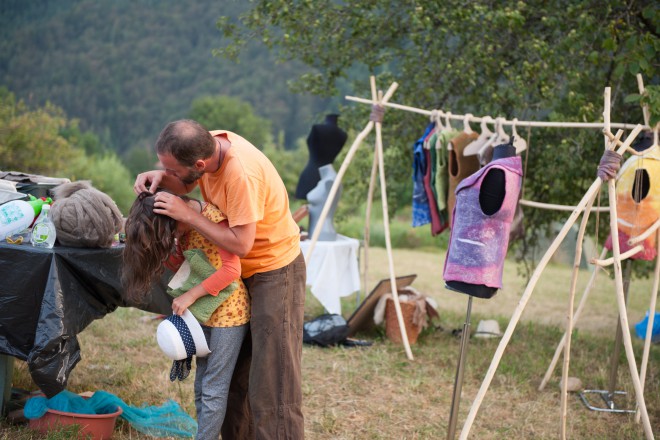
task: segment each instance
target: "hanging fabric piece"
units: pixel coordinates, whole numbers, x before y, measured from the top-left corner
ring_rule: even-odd
[[[475,286],[475,289],[454,289],[473,296],[489,298],[502,286],[503,267],[508,247],[510,225],[514,215],[522,180],[522,163],[519,155],[495,160],[460,183],[456,191],[456,204],[453,214],[452,229],[443,274],[444,281],[448,283],[455,281]],[[482,184],[492,171],[503,175],[497,188],[490,188]],[[485,212],[482,199],[487,199],[493,192],[500,202],[495,209],[488,207]]]
[[[431,122],[426,128],[423,136],[416,141],[413,147],[413,184],[412,207],[412,226],[416,227],[431,223],[431,216],[429,202],[424,185],[424,177],[426,170],[427,164],[423,146],[424,142],[431,131],[435,126],[435,122]]]
[[[452,215],[455,203],[455,191],[461,181],[479,170],[480,164],[476,155],[468,156],[464,155],[464,151],[467,146],[480,136],[476,133],[469,133],[461,132],[451,140],[452,148],[448,156],[449,184],[447,202],[447,208],[450,215],[449,227],[452,227]]]
[[[641,234],[660,218],[660,146],[656,145],[641,156],[634,155],[625,161],[617,177],[616,192],[619,242],[620,246],[620,252],[625,252],[633,248],[627,243],[630,238]],[[655,243],[657,234],[651,234],[642,244],[644,249],[629,258],[649,261],[656,258],[657,252]],[[612,250],[612,236],[610,235],[604,245],[608,250]]]
[[[435,166],[435,147],[434,142],[437,137],[437,130],[433,129],[425,144],[424,152],[427,165],[425,174],[423,180],[424,186],[429,202],[429,206],[431,218],[431,232],[432,236],[436,236],[448,227],[447,219],[442,217],[438,209],[437,202],[437,198],[432,181],[434,178],[433,174]]]
[[[447,224],[449,227],[449,220],[452,212],[448,210],[447,202],[449,191],[449,177],[448,158],[449,154],[448,147],[450,140],[458,135],[461,131],[453,130],[442,130],[438,135],[435,144],[436,167],[435,178],[435,188],[437,195],[437,201],[438,209],[442,217],[446,219]]]

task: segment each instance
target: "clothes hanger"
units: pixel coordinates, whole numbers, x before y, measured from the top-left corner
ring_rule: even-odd
[[[517,133],[516,126],[517,120],[519,119],[515,118],[511,121],[513,122],[512,126],[512,130],[513,144],[516,149],[516,154],[519,155],[527,149],[527,141]]]
[[[510,141],[510,137],[505,131],[503,125],[505,118],[499,117],[497,119],[499,123],[497,125],[497,130],[496,130],[498,135],[494,142],[494,146],[501,145],[499,144],[507,143]]]
[[[435,109],[431,111],[430,119],[430,123],[431,122],[435,123],[435,126],[429,134],[424,140],[422,145],[424,149],[430,149],[431,147],[428,141],[434,132],[436,132],[441,129],[440,127],[442,126],[439,115],[439,111]]]
[[[447,126],[446,123],[443,127],[442,132],[446,131],[453,130],[452,129],[451,125]],[[453,147],[450,141],[447,144],[447,151],[449,151],[453,150]],[[441,117],[443,113],[444,112],[439,112],[438,117],[438,123],[442,125],[441,121]],[[439,145],[440,137],[438,137],[436,144],[436,148],[440,148],[440,143]],[[449,117],[448,119],[447,114],[443,114],[445,115],[445,120],[448,124],[449,121]]]
[[[441,135],[446,129],[443,125],[441,121],[440,115],[440,111],[437,116],[436,129],[438,134],[436,138],[434,146],[436,150],[440,150],[442,148],[442,144],[441,141],[442,137]]]
[[[436,110],[435,119],[436,125],[436,129],[440,131],[444,131],[446,128],[443,124],[441,119],[442,113],[440,110]]]
[[[468,113],[464,115],[463,122],[463,131],[467,134],[471,134],[474,132],[473,131],[470,126],[469,121],[473,115],[470,113]]]
[[[453,128],[451,125],[450,120],[451,112],[446,112],[445,115],[445,129],[450,130],[454,129]]]
[[[488,148],[492,148],[502,143],[508,143],[508,135],[503,131],[502,122],[502,118],[498,116],[495,120],[495,131],[487,141],[482,145],[477,153],[481,161],[481,159]],[[497,142],[500,140],[506,138],[503,142]]]
[[[470,143],[466,147],[463,151],[463,156],[475,155],[479,152],[482,146],[488,141],[493,134],[489,129],[487,125],[490,121],[490,123],[494,122],[493,118],[489,116],[484,116],[481,120],[480,130],[481,131],[477,139]]]

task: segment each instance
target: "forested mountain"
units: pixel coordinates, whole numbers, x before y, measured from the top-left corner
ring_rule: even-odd
[[[283,131],[285,143],[290,146],[327,110],[325,101],[313,97],[292,94],[286,81],[304,71],[299,63],[277,64],[273,55],[257,42],[251,44],[237,63],[212,56],[212,49],[222,46],[222,36],[214,24],[221,15],[237,16],[247,2],[228,0],[3,0],[0,4],[0,83],[31,105],[40,105],[49,101],[63,108],[69,117],[80,119],[82,129],[96,132],[104,143],[120,153],[138,146],[151,145],[165,122],[187,116],[193,99],[207,96],[228,95],[249,102],[257,115],[271,120],[275,137]]]

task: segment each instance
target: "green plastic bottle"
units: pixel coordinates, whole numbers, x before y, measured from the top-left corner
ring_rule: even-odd
[[[44,204],[52,204],[52,198],[39,199],[29,194],[30,200],[26,201],[22,200],[14,200],[0,205],[0,240],[4,240],[6,237],[10,237],[21,232],[30,227],[41,212]]]

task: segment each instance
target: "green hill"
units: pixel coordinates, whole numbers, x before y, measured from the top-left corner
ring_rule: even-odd
[[[238,64],[212,55],[212,49],[222,46],[222,36],[214,24],[221,15],[237,16],[245,6],[239,1],[192,0],[183,2],[172,0],[57,0],[3,0],[0,18],[0,83],[31,105],[42,105],[47,100],[63,108],[69,117],[79,118],[82,128],[96,132],[106,144],[120,153],[136,146],[151,145],[163,125],[170,120],[186,117],[193,99],[210,95],[228,95],[249,102],[257,114],[272,121],[275,137],[283,132],[285,145],[291,146],[297,138],[306,135],[310,125],[325,111],[327,102],[314,97],[292,94],[287,87],[287,81],[304,70],[299,64],[279,64],[263,45],[255,42],[242,54]]]

